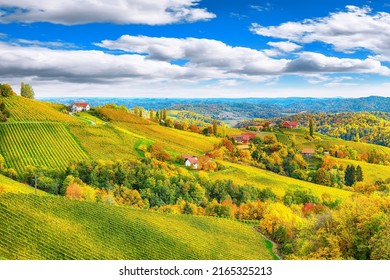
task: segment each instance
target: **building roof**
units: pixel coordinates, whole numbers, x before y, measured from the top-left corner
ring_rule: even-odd
[[[315,149],[310,148],[306,148],[301,150],[303,151],[300,153],[305,154],[314,154],[315,153]]]
[[[185,159],[187,160],[192,164],[197,164],[198,162],[198,158],[196,157],[190,157]]]
[[[78,107],[87,107],[89,104],[85,102],[75,102],[72,104]]]
[[[284,121],[282,125],[290,126],[294,126],[294,127],[299,125],[299,122],[293,121]]]

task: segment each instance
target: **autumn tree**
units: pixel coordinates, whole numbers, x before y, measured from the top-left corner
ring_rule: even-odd
[[[149,115],[149,119],[153,120],[154,117],[154,113],[153,109],[150,109]]]
[[[17,96],[16,95],[16,94],[13,90],[11,86],[8,84],[0,84],[0,96],[5,97]]]
[[[309,133],[312,138],[314,134],[314,122],[313,118],[310,118],[309,123]]]
[[[26,84],[22,82],[21,85],[20,95],[23,97],[31,99],[33,99],[35,98],[35,94],[31,86],[32,85]]]
[[[162,161],[169,160],[171,159],[170,155],[164,150],[162,145],[160,143],[156,143],[152,145],[151,145],[149,149],[149,153],[150,152],[152,157]]]
[[[213,123],[213,132],[215,136],[217,136],[217,132],[218,128],[217,120],[214,120]]]
[[[138,106],[135,106],[134,109],[134,115],[138,116],[139,114],[139,110]]]
[[[328,171],[327,171],[323,168],[319,168],[316,172],[315,178],[315,182],[322,185],[329,186],[331,185],[331,177]]]
[[[356,181],[358,182],[362,182],[364,180],[363,173],[362,169],[360,165],[358,165],[356,169]]]
[[[162,119],[165,121],[167,118],[167,109],[165,108],[164,107],[162,115]]]

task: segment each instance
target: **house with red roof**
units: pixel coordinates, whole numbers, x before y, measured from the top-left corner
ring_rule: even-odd
[[[183,159],[185,159],[184,163],[186,167],[191,167],[191,165],[193,169],[198,169],[198,158],[195,156],[185,156],[185,158]]]
[[[90,109],[90,105],[88,103],[84,102],[74,102],[71,106],[71,111],[74,112],[89,111]]]
[[[231,135],[230,137],[234,139],[237,143],[241,143],[246,144],[254,138],[256,137],[256,134],[254,133],[243,133],[240,135]]]
[[[281,125],[282,128],[284,128],[297,129],[299,126],[299,122],[293,121],[284,121]]]

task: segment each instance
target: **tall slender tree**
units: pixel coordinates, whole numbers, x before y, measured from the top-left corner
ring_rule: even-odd
[[[346,167],[345,174],[345,185],[348,186],[352,186],[356,181],[356,171],[354,166],[353,165],[349,165]]]
[[[363,171],[360,165],[358,165],[356,169],[356,181],[358,182],[362,182],[364,179],[363,175]]]
[[[217,132],[218,128],[217,120],[214,120],[213,123],[213,133],[216,137],[217,136]]]
[[[309,133],[312,138],[314,134],[314,122],[313,118],[310,118],[309,121]]]

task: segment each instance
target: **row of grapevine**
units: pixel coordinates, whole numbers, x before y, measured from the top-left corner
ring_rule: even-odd
[[[0,98],[5,104],[7,109],[11,115],[10,122],[31,121],[56,121],[72,123],[78,122],[76,123],[82,122],[76,118],[60,112],[53,108],[56,105],[48,103],[34,100],[17,96],[14,97]]]
[[[33,165],[45,166],[57,169],[64,169],[70,160],[80,160],[88,158],[86,154],[75,141],[62,123],[25,123],[8,123],[0,125],[0,152],[5,159],[7,166],[13,168],[19,173],[23,171],[27,165]]]
[[[278,133],[277,135],[276,133],[277,140],[281,143],[285,145],[291,145],[291,141],[292,142],[289,136],[290,135],[282,134]]]
[[[264,241],[251,227],[235,221],[208,217],[199,217],[188,215],[171,215],[150,211],[130,209],[126,207],[112,206],[100,204],[74,201],[54,196],[47,196],[41,197],[33,195],[5,193],[0,195],[0,255],[10,259],[272,259],[271,253],[266,249]]]

